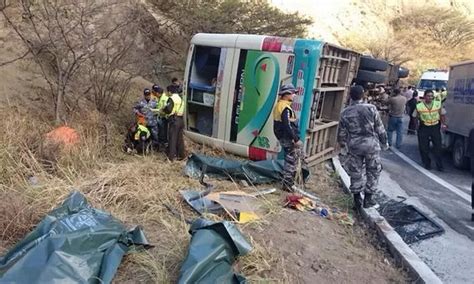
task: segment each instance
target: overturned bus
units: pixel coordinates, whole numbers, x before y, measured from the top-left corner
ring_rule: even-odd
[[[193,141],[220,148],[232,153],[255,160],[274,159],[280,155],[282,149],[273,133],[273,125],[272,110],[278,98],[277,93],[282,84],[292,83],[298,90],[292,105],[297,115],[301,140],[303,141],[308,163],[314,164],[334,156],[338,122],[350,85],[357,73],[360,57],[359,53],[317,40],[297,39],[255,35],[221,34],[197,34],[191,40],[183,83],[186,106],[185,117],[185,133]]]

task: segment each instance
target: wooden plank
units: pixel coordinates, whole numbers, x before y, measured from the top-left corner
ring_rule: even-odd
[[[332,55],[324,55],[326,56],[322,56],[321,58],[330,59],[332,59],[340,61],[348,62],[349,60],[348,58],[344,58]]]
[[[331,92],[340,91],[344,91],[347,89],[344,87],[323,87],[319,88],[314,89],[320,92]]]
[[[336,126],[340,123],[337,121],[332,121],[321,125],[319,125],[307,130],[307,131],[311,133],[319,131],[332,127]]]
[[[310,163],[317,160],[327,154],[332,153],[330,152],[334,151],[334,147],[330,147],[326,149],[306,159],[306,163]]]

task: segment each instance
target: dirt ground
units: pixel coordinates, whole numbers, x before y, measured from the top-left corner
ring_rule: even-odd
[[[367,229],[357,225],[353,228],[345,228],[330,220],[325,219],[307,212],[300,212],[285,210],[273,218],[269,224],[255,229],[249,229],[248,233],[258,242],[265,243],[266,249],[271,250],[277,257],[282,259],[282,265],[285,269],[281,271],[281,267],[273,267],[263,274],[263,278],[274,279],[279,279],[289,283],[339,283],[406,283],[404,273],[400,271],[391,264],[392,260],[385,252],[377,249],[371,244],[372,240],[371,232],[366,232]]]
[[[244,231],[257,243],[264,244],[265,249],[271,252],[273,263],[267,271],[263,271],[258,275],[264,279],[287,283],[404,283],[408,281],[407,274],[394,265],[394,260],[388,253],[377,238],[375,232],[356,218],[354,226],[344,225],[337,220],[324,218],[309,212],[301,212],[290,209],[284,209],[267,218],[267,223],[245,227]],[[327,171],[328,167],[320,166],[313,170],[312,178],[307,186],[308,191],[320,197],[322,202],[331,208],[353,215],[351,197],[343,193],[333,173]],[[251,276],[250,280],[259,281]],[[284,193],[279,193],[284,197]]]

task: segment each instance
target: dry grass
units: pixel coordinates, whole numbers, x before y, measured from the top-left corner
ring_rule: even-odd
[[[78,131],[81,139],[80,145],[73,150],[65,151],[56,147],[45,147],[43,142],[44,134],[53,128],[49,125],[27,118],[2,119],[1,126],[6,129],[4,137],[0,137],[0,165],[1,169],[0,202],[0,252],[12,246],[29,232],[43,218],[45,214],[62,202],[71,190],[78,190],[83,193],[93,205],[109,212],[129,226],[140,224],[144,228],[149,241],[156,247],[146,252],[134,252],[125,258],[116,277],[116,282],[141,282],[168,283],[176,281],[181,263],[185,256],[190,237],[184,218],[192,219],[198,216],[181,202],[179,191],[185,188],[201,189],[199,182],[182,176],[184,162],[169,163],[163,154],[145,156],[130,156],[120,152],[121,135],[114,128],[105,134],[102,118],[94,113],[69,125]],[[282,261],[274,258],[264,246],[251,240],[254,247],[252,253],[240,260],[237,265],[244,274],[257,282],[261,280],[259,274]],[[281,197],[271,196],[263,199],[264,209],[271,214],[279,213]],[[236,190],[241,188],[235,183],[224,181],[213,181],[216,190]],[[198,150],[207,154],[222,155],[220,151],[193,144],[191,150]],[[182,215],[181,219],[172,214],[164,205],[171,206]],[[265,223],[265,219],[246,226],[258,226]],[[213,216],[217,220],[221,219]]]
[[[93,113],[77,120],[69,125],[78,131],[82,142],[74,150],[66,151],[56,148],[44,150],[43,136],[53,127],[27,117],[1,118],[0,124],[5,134],[0,139],[0,215],[0,253],[12,246],[35,226],[45,214],[62,202],[72,189],[81,191],[94,206],[110,212],[128,226],[140,225],[144,228],[147,238],[156,247],[145,252],[134,252],[125,257],[115,279],[116,283],[171,283],[177,280],[180,266],[186,254],[190,237],[185,219],[192,219],[198,216],[181,201],[179,191],[186,188],[203,189],[198,181],[184,177],[183,172],[184,162],[170,163],[161,153],[143,157],[126,155],[119,150],[122,137],[118,129],[105,128],[103,117]],[[252,283],[290,283],[291,279],[286,275],[284,259],[279,255],[274,254],[268,243],[259,243],[249,237],[254,250],[248,255],[237,260],[236,266]],[[318,174],[314,175],[310,187],[316,189],[315,193],[328,200],[332,206],[342,205],[343,210],[349,209],[340,194],[334,194],[335,179],[322,168],[317,168]],[[279,193],[264,196],[260,198],[265,215],[261,220],[240,226],[244,233],[248,230],[259,231],[282,213],[282,197]],[[217,190],[243,190],[236,182],[211,180]],[[189,143],[188,150],[212,155],[229,156],[220,151]],[[283,273],[283,279],[264,278],[272,268],[279,267]],[[172,214],[164,205],[172,207],[180,214],[181,219]],[[244,189],[250,191],[272,187],[265,185]],[[205,216],[217,220],[223,220],[215,216]]]

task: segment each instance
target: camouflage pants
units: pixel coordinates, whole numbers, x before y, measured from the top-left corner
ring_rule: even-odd
[[[279,141],[285,153],[283,170],[282,185],[283,189],[290,189],[294,185],[296,172],[297,171],[298,161],[302,156],[302,150],[294,145],[293,141],[289,140],[283,139]]]
[[[351,183],[350,190],[353,193],[358,193],[362,192],[369,193],[376,193],[380,174],[382,168],[379,151],[375,153],[364,155],[356,155],[349,153],[345,162],[344,166],[347,172],[351,179]]]

